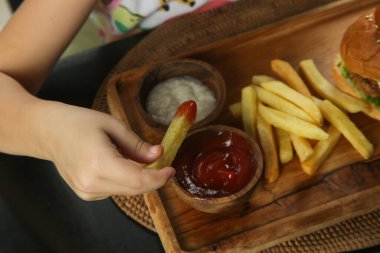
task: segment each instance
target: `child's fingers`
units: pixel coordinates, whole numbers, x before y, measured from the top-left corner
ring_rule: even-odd
[[[122,126],[117,126],[111,129],[110,129],[109,133],[113,141],[122,152],[124,155],[133,160],[142,163],[150,163],[152,162],[162,155],[163,151],[161,145],[152,145],[149,143],[144,141],[137,135],[132,131]]]
[[[109,195],[124,195],[129,196],[136,195],[156,190],[163,186],[169,179],[171,177],[166,175],[172,175],[172,168],[168,167],[160,170],[159,174],[165,174],[164,176],[160,175],[161,176],[151,175],[139,175],[139,178],[136,178],[136,182],[131,185],[131,186],[124,182],[120,182],[122,180],[118,180],[119,182],[110,181],[114,179],[108,178],[103,178],[103,186],[108,185],[107,189],[106,189]],[[151,170],[147,170],[143,169],[141,174],[152,174]],[[154,180],[158,178],[160,180]],[[158,170],[155,171],[158,172]]]
[[[107,169],[107,173],[103,173],[103,177],[109,180],[118,184],[118,186],[125,187],[126,190],[136,190],[140,193],[155,190],[161,187],[175,174],[175,170],[171,167],[167,167],[157,170],[145,169],[140,166],[132,161],[120,157],[110,160],[109,165],[110,167]]]
[[[174,173],[174,168],[168,167],[158,170],[154,170],[144,169],[139,165],[129,160],[120,157],[114,161],[102,163],[102,168],[98,170],[98,172],[91,175],[86,174],[86,177],[78,177],[72,178],[63,176],[64,179],[73,190],[81,199],[88,200],[97,200],[106,198],[113,195],[136,195],[155,190],[163,186],[170,178]]]

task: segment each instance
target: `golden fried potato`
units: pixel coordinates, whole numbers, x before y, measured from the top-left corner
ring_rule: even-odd
[[[284,130],[299,136],[310,139],[323,140],[328,138],[328,134],[321,128],[313,124],[293,116],[265,106],[260,103],[258,108],[259,114],[266,121],[270,124],[276,127]]]
[[[276,81],[276,79],[270,76],[264,75],[254,75],[252,78],[252,84],[258,86],[261,84],[259,83],[271,81]]]
[[[242,117],[244,131],[248,133],[247,134],[256,139],[256,131],[257,103],[257,97],[256,92],[253,88],[252,86],[247,86],[242,89],[241,94]]]
[[[189,130],[193,124],[196,118],[197,110],[197,106],[195,102],[191,100],[187,100],[179,106],[173,119],[169,125],[167,130],[162,140],[161,144],[164,148],[164,152],[162,156],[154,162],[146,166],[146,168],[156,169],[160,169],[166,166],[170,166],[174,159],[177,153],[179,148],[186,136]]]
[[[305,161],[301,163],[301,166],[304,172],[309,175],[313,175],[315,174],[317,170],[326,159],[334,148],[338,142],[340,140],[341,134],[335,127],[331,125],[327,131],[329,135],[329,138],[325,140],[318,141],[314,148],[314,153]]]
[[[323,126],[323,118],[321,113],[317,105],[310,98],[306,97],[300,93],[288,86],[284,83],[279,81],[273,81],[269,82],[265,82],[260,84],[263,88],[268,90],[286,99],[299,107],[305,111],[318,125]]]
[[[272,126],[265,121],[262,117],[258,116],[257,119],[257,127],[260,145],[263,151],[265,168],[265,178],[268,183],[273,183],[278,179],[280,172],[278,154]]]
[[[353,113],[359,112],[365,110],[366,105],[364,101],[353,97],[341,91],[334,86],[325,79],[319,71],[316,66],[313,60],[309,59],[308,60],[304,60],[300,62],[300,66],[302,71],[305,75],[309,82],[312,86],[318,93],[322,97],[331,101],[342,109],[348,112]]]
[[[304,111],[297,106],[285,99],[268,90],[265,89],[258,86],[254,86],[255,91],[256,89],[257,95],[258,97],[261,102],[273,108],[283,112],[301,119],[315,124],[315,121]]]
[[[275,131],[277,139],[278,147],[279,159],[282,165],[283,164],[290,162],[293,158],[293,149],[290,138],[289,133],[279,128],[275,128]]]
[[[313,153],[314,151],[309,141],[305,138],[298,136],[294,134],[290,134],[290,138],[293,146],[301,163],[308,159]]]
[[[291,64],[285,61],[279,59],[275,59],[271,61],[271,66],[272,70],[276,73],[291,87],[300,93],[309,98],[312,96],[308,88],[304,82],[296,71],[291,65]]]
[[[328,100],[323,100],[319,105],[322,113],[326,120],[327,120],[336,128],[340,131],[343,135],[352,145],[360,154],[364,159],[370,158],[374,150],[374,148],[372,144],[366,137],[363,133],[345,113],[332,103]]]
[[[242,107],[241,102],[237,102],[229,105],[229,109],[231,113],[234,117],[238,119],[242,117]]]

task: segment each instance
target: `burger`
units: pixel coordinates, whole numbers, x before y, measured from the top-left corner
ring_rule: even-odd
[[[368,103],[369,108],[366,114],[371,117],[380,120],[380,5],[375,9],[359,17],[356,21],[349,26],[342,37],[339,53],[334,64],[333,75],[337,87],[344,92],[361,99]]]

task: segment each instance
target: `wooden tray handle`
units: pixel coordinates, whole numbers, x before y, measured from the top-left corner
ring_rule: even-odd
[[[128,118],[124,110],[123,109],[123,105],[119,96],[117,85],[119,78],[120,77],[116,76],[112,78],[111,78],[107,86],[107,101],[111,115],[112,115],[116,118],[124,123],[130,128],[130,126]]]

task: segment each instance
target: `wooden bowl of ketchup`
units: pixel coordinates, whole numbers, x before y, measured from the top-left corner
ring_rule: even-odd
[[[217,213],[228,210],[248,200],[260,178],[263,171],[263,157],[259,146],[254,139],[249,136],[244,132],[236,128],[222,125],[212,125],[200,128],[189,133],[180,148],[172,165],[176,170],[176,175],[172,180],[172,185],[181,199],[194,208],[200,211],[210,213]]]

